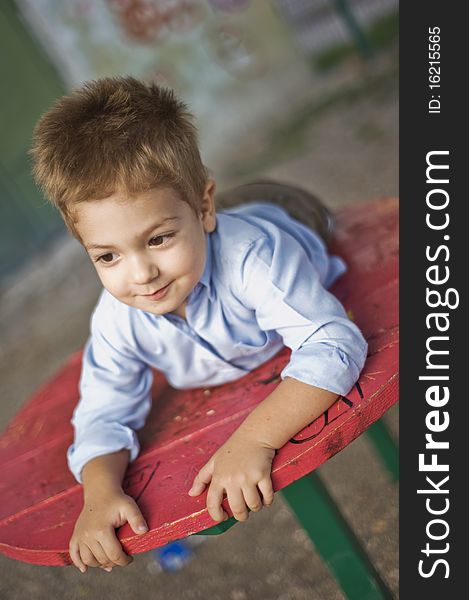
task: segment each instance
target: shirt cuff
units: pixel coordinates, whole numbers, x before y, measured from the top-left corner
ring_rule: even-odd
[[[132,462],[138,456],[140,449],[140,445],[136,433],[130,428],[118,423],[109,423],[101,424],[86,431],[86,439],[80,443],[79,436],[71,446],[67,449],[67,462],[70,470],[74,476],[78,483],[82,484],[81,472],[86,463],[99,456],[116,452],[123,449],[127,449],[130,451],[129,462]]]
[[[290,361],[280,374],[282,379],[286,377],[291,377],[307,384],[344,396],[349,393],[358,379],[365,362],[367,354],[367,343],[359,356],[351,358],[339,348],[323,343],[318,343],[313,346],[303,346],[292,353]]]

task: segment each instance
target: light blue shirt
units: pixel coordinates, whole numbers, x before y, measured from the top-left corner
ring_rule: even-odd
[[[91,334],[85,346],[80,384],[80,400],[71,419],[75,429],[75,438],[67,453],[68,466],[80,484],[82,467],[93,458],[125,448],[130,449],[130,462],[137,457],[140,447],[135,431],[142,427],[151,407],[152,367],[164,373],[170,385],[178,389],[217,385],[239,378],[274,356],[284,345],[292,349],[291,359],[281,373],[281,378],[289,377],[345,396],[356,382],[366,359],[367,345],[360,331],[348,317],[342,305],[327,289],[347,268],[341,258],[328,255],[324,243],[318,236],[277,206],[267,203],[250,203],[218,214],[216,230],[207,235],[207,259],[202,277],[187,299],[186,321],[174,314],[157,315],[122,304],[104,289],[91,318]]]

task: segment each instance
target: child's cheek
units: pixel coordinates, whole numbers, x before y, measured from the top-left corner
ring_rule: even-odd
[[[112,269],[100,268],[98,272],[103,287],[107,289],[110,293],[116,297],[122,297],[125,293],[125,287],[123,280],[117,276],[117,272],[112,274]]]

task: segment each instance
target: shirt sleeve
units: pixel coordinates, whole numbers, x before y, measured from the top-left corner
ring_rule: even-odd
[[[340,301],[323,286],[322,280],[327,278],[327,273],[320,274],[311,258],[294,237],[278,230],[253,242],[245,255],[241,271],[242,275],[243,303],[254,311],[259,327],[264,331],[275,331],[283,338],[283,343],[292,350],[291,359],[281,373],[281,378],[291,377],[308,384],[345,396],[357,381],[367,356],[367,344],[359,329],[348,317]]]
[[[151,388],[153,377],[150,367],[137,358],[116,328],[116,323],[112,324],[96,310],[91,321],[91,334],[84,348],[82,371],[80,381],[80,399],[73,413],[72,422],[75,433],[74,443],[67,450],[67,461],[70,469],[78,482],[82,483],[81,470],[87,462],[98,456],[116,452],[125,448],[130,449],[130,462],[138,456],[140,447],[135,431],[143,426],[151,407]]]

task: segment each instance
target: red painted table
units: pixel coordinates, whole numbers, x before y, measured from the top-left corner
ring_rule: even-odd
[[[283,447],[274,459],[272,475],[275,491],[280,490],[314,470],[361,434],[398,399],[398,201],[388,198],[344,208],[337,213],[337,229],[330,250],[344,257],[349,267],[348,273],[336,283],[332,290],[344,304],[350,316],[360,327],[369,343],[369,356],[358,383],[346,397],[342,397],[324,414]],[[205,507],[206,492],[197,498],[188,497],[187,492],[197,471],[238,426],[252,409],[273,390],[280,380],[279,374],[289,358],[290,350],[284,349],[274,358],[236,382],[210,388],[180,391],[170,388],[161,373],[155,373],[153,408],[143,429],[139,432],[142,448],[140,456],[129,466],[124,483],[125,490],[137,500],[150,529],[146,535],[136,536],[127,524],[118,530],[118,536],[129,555],[142,552],[211,527],[213,523]],[[76,483],[66,464],[66,451],[73,437],[70,421],[78,396],[77,387],[80,370],[81,352],[69,360],[60,372],[37,392],[17,415],[0,438],[0,551],[12,558],[39,565],[69,565],[68,543],[82,505],[82,487]],[[224,509],[231,515],[225,498]]]

